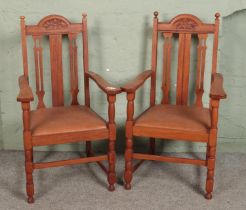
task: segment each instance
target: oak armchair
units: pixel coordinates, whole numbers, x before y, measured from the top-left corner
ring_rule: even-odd
[[[216,18],[214,24],[206,24],[196,17],[188,14],[182,14],[175,17],[168,23],[158,21],[158,12],[154,12],[152,46],[152,61],[151,70],[146,70],[130,82],[124,85],[122,89],[127,95],[126,145],[125,154],[125,171],[124,175],[125,183],[125,189],[130,189],[133,173],[145,160],[165,161],[169,162],[191,164],[199,165],[207,167],[206,193],[205,197],[211,200],[214,181],[215,159],[217,135],[218,111],[220,99],[226,98],[226,94],[223,88],[223,78],[221,74],[216,73],[217,67],[217,56],[219,23],[219,13],[214,14]],[[207,146],[206,159],[202,160],[155,155],[155,138],[174,140],[182,140],[196,142],[204,142]],[[209,33],[214,35],[212,65],[212,75],[210,95],[210,109],[203,106],[202,98],[204,91],[204,76],[205,66],[206,42]],[[188,99],[189,93],[190,52],[191,40],[194,36],[198,38],[197,55],[197,69],[195,94],[196,98],[194,104],[190,104]],[[178,62],[176,96],[176,104],[170,104],[170,81],[172,41],[174,34],[178,36],[179,49],[178,50]],[[147,79],[151,79],[150,100],[150,107],[139,116],[134,118],[134,105],[135,93],[144,83]],[[156,77],[157,55],[158,33],[162,34],[164,38],[163,57],[163,71],[162,90],[163,96],[161,104],[156,104]],[[149,154],[133,153],[133,136],[150,137],[149,150]],[[133,159],[137,159],[140,161],[135,165],[133,165]]]
[[[44,17],[37,25],[25,25],[25,17],[21,16],[21,34],[24,75],[19,77],[19,83],[20,91],[17,97],[17,101],[21,102],[23,113],[23,125],[24,129],[23,133],[25,157],[26,181],[26,189],[29,203],[34,203],[34,192],[33,173],[34,169],[39,169],[82,163],[97,162],[102,169],[107,174],[110,192],[114,190],[114,185],[116,181],[115,168],[115,161],[116,157],[115,150],[116,131],[115,118],[115,105],[116,95],[122,89],[112,86],[96,73],[89,71],[88,58],[87,23],[87,19],[86,14],[83,14],[82,23],[72,23],[64,17],[57,15],[52,15]],[[80,141],[86,141],[86,157],[75,159],[39,163],[33,161],[33,147],[60,144],[79,142]],[[108,104],[108,121],[104,120],[90,108],[90,101],[89,82],[91,78],[107,96]],[[48,36],[49,40],[52,95],[52,107],[46,107],[43,99],[45,94],[42,49],[42,36]],[[63,79],[62,50],[62,40],[65,35],[69,38],[70,73],[70,82],[71,106],[64,106]],[[34,100],[33,92],[29,84],[27,50],[27,43],[26,36],[32,36],[34,43],[34,49],[36,81],[36,94],[38,99],[37,110],[31,110],[30,106],[30,102]],[[82,33],[83,52],[84,85],[85,101],[85,105],[80,105],[77,97],[79,92],[78,83],[78,65],[77,46],[76,41],[78,33]],[[95,140],[108,139],[108,155],[94,156],[92,151],[91,142]],[[108,170],[101,161],[108,160],[109,165]]]

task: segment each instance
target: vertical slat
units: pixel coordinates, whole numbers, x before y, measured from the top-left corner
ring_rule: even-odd
[[[78,59],[77,55],[78,57],[77,53],[78,49],[76,42],[76,38],[74,42],[75,43],[74,50],[74,75],[75,85],[74,89],[75,87],[74,95],[75,93],[74,100],[75,100],[74,103],[75,105],[78,104],[77,96],[79,91],[78,84]]]
[[[179,34],[179,43],[178,60],[178,65],[177,78],[177,82],[176,99],[176,104],[180,105],[182,102],[182,96],[183,80],[182,81],[183,73],[183,68],[184,52],[184,46],[185,34]]]
[[[43,49],[42,51],[42,46],[41,42],[42,38],[40,35],[39,40],[39,61],[40,75],[41,90],[42,91],[44,91],[43,78],[43,63],[42,53]]]
[[[204,75],[205,67],[206,49],[206,44],[207,34],[198,34],[199,41],[198,48],[198,52],[197,67],[197,71],[196,88],[196,106],[202,107],[202,98],[204,91],[204,87],[203,89],[204,83]]]
[[[185,34],[185,38],[184,55],[184,60],[183,77],[183,83],[182,100],[182,105],[187,105],[188,101],[189,82],[190,62],[190,54],[191,38],[191,34]]]
[[[218,45],[218,41],[219,27],[220,19],[219,21],[220,14],[218,13],[216,13],[215,16],[216,17],[215,22],[215,31],[214,36],[213,51],[212,66],[212,72],[213,74],[216,73],[217,69],[217,57]]]
[[[202,57],[201,59],[202,54],[203,42],[203,38],[202,40],[200,33],[198,36],[199,42],[197,48],[197,71],[196,88],[196,105],[200,107],[202,106],[202,98],[201,94],[204,94],[200,92],[201,90],[200,86],[201,84],[200,79],[201,81],[201,63]]]
[[[62,35],[58,34],[53,34],[49,36],[50,44],[50,56],[51,70],[52,90],[52,100],[53,106],[63,106],[64,104],[63,82],[63,78],[62,61]]]
[[[23,16],[20,17],[21,33],[21,37],[22,49],[23,63],[23,67],[24,75],[28,77],[28,67],[27,52],[26,34],[25,27],[25,17]]]
[[[191,34],[188,34],[180,33],[179,38],[179,44],[178,63],[177,83],[176,102],[176,104],[181,105],[179,104],[186,105],[187,105],[188,99],[188,94],[189,78],[190,58],[190,50],[191,38]]]
[[[156,88],[156,74],[157,56],[157,51],[158,33],[158,12],[155,11],[154,13],[153,26],[152,43],[152,54],[151,67],[152,73],[151,78],[151,82],[150,99],[150,106],[153,106],[155,104]]]
[[[77,66],[78,68],[77,61],[77,51],[76,38],[76,34],[70,34],[68,35],[69,39],[69,45],[70,63],[70,89],[72,100],[71,104],[73,105],[77,105],[78,103],[77,96],[79,91],[78,88],[78,71]]]
[[[74,88],[73,82],[74,78],[74,73],[73,75],[74,67],[74,58],[73,43],[73,35],[71,34],[68,35],[69,41],[69,48],[70,64],[70,87],[71,95]]]
[[[83,18],[82,19],[83,35],[82,34],[83,50],[83,56],[84,74],[84,83],[85,101],[85,105],[89,107],[90,107],[90,102],[89,85],[89,78],[86,73],[87,72],[89,71],[89,67],[88,52],[88,42],[87,25],[87,14],[82,14]]]
[[[38,54],[39,54],[38,48],[40,47],[37,47],[37,36],[33,36],[34,46],[33,50],[34,50],[35,67],[36,85],[36,93],[38,93],[40,89],[39,78],[39,58]]]
[[[162,104],[168,104],[169,102],[170,81],[171,61],[171,57],[172,39],[172,33],[163,33],[163,35],[165,39],[163,53],[163,79],[162,83],[163,95]]]
[[[33,47],[35,63],[36,87],[36,92],[38,99],[38,103],[37,108],[44,108],[45,106],[43,99],[44,97],[45,91],[44,93],[43,78],[43,69],[42,52],[42,43],[41,45],[42,36],[33,36],[34,44],[34,49]]]

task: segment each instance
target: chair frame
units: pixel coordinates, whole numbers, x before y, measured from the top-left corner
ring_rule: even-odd
[[[116,181],[115,166],[116,153],[115,152],[116,131],[115,116],[115,108],[116,94],[122,92],[120,88],[112,86],[96,73],[89,71],[88,54],[87,21],[87,15],[83,13],[82,23],[72,23],[62,16],[56,15],[45,16],[37,25],[26,25],[24,16],[20,16],[22,49],[23,61],[23,66],[24,74],[19,77],[19,84],[20,90],[16,100],[21,103],[23,114],[23,135],[25,159],[26,183],[27,198],[28,203],[34,203],[34,194],[33,171],[36,169],[40,169],[75,164],[84,163],[97,162],[106,174],[108,179],[109,186],[108,189],[113,192],[115,188],[114,185]],[[97,132],[92,136],[88,135],[82,136],[79,141],[84,141],[81,139],[86,139],[86,153],[87,157],[76,159],[63,160],[51,162],[43,162],[41,163],[33,161],[33,146],[42,146],[54,144],[58,144],[78,142],[78,138],[73,139],[73,133],[69,134],[70,140],[63,140],[59,142],[54,142],[51,137],[47,140],[45,145],[40,145],[34,142],[30,128],[30,102],[34,100],[33,92],[29,85],[27,51],[27,45],[26,36],[30,34],[33,38],[35,44],[34,53],[38,51],[41,52],[39,57],[35,55],[35,64],[40,63],[40,68],[36,64],[36,84],[37,88],[36,92],[38,99],[38,108],[46,108],[43,101],[44,93],[43,84],[42,49],[40,41],[37,48],[36,45],[36,41],[39,41],[42,36],[49,36],[53,46],[50,45],[51,52],[56,53],[54,48],[51,48],[59,42],[56,38],[66,34],[69,38],[70,56],[74,54],[76,58],[74,63],[70,58],[70,70],[75,69],[75,78],[70,80],[71,86],[71,92],[72,100],[71,105],[78,105],[77,96],[79,91],[78,88],[77,60],[77,48],[75,40],[78,33],[82,33],[83,49],[83,57],[85,105],[90,108],[90,103],[89,80],[93,80],[102,91],[107,95],[108,107],[108,122],[105,122],[108,130],[106,134]],[[95,140],[106,139],[106,137],[109,141],[107,155],[94,156],[91,145],[91,141]],[[52,94],[52,98],[53,106],[64,106],[63,90],[58,82],[52,82],[52,91],[58,91],[58,94]],[[51,63],[52,73],[59,70],[56,58],[54,55],[51,59]],[[108,159],[109,166],[108,169],[100,162]],[[62,78],[62,73],[56,72],[55,78],[56,77]],[[37,72],[41,75],[37,78]],[[62,58],[60,54],[58,60]]]
[[[220,13],[215,14],[215,24],[207,24],[203,23],[195,16],[188,14],[182,14],[175,17],[168,23],[158,21],[158,12],[154,12],[152,43],[152,53],[151,70],[146,70],[134,79],[123,86],[121,90],[127,93],[127,110],[126,131],[125,168],[124,178],[125,182],[125,189],[130,190],[133,174],[140,165],[146,160],[153,160],[157,161],[179,163],[199,165],[207,167],[206,193],[205,197],[211,200],[213,191],[214,181],[215,159],[216,155],[218,112],[220,99],[227,98],[223,88],[223,78],[221,74],[216,73],[217,65],[218,33],[219,35],[219,21]],[[176,135],[172,135],[167,131],[154,132],[149,128],[149,135],[150,139],[149,144],[149,154],[135,153],[133,151],[133,136],[141,136],[134,128],[135,119],[134,116],[134,102],[136,90],[141,87],[148,78],[151,78],[150,95],[150,107],[155,106],[156,90],[156,74],[157,54],[158,32],[162,32],[165,38],[169,39],[174,34],[182,34],[183,38],[182,37],[179,43],[183,45],[190,44],[190,40],[191,34],[199,34],[199,40],[206,40],[208,34],[214,34],[212,65],[212,76],[210,94],[211,127],[206,141],[200,141],[207,143],[206,160],[201,160],[186,158],[171,157],[155,155],[155,138],[167,139],[182,139],[199,142],[199,138],[195,140],[191,135],[185,137],[184,134]],[[162,104],[169,104],[170,76],[171,43],[165,39],[164,50],[165,54],[163,68],[163,73],[165,76],[162,83],[163,95]],[[178,67],[178,72],[183,71],[183,78],[179,76],[177,78],[177,96],[176,103],[180,105],[187,105],[188,91],[188,86],[184,78],[187,77],[189,66],[189,61],[184,65],[180,61]],[[196,106],[202,107],[203,83],[203,78],[200,79],[201,85],[197,83],[197,87],[196,91],[197,97]],[[202,60],[198,57],[198,61],[203,66],[202,69],[204,75],[205,56],[204,54]],[[206,48],[206,46],[199,46],[198,51],[200,52]],[[133,159],[139,160],[140,161],[133,166]],[[178,51],[183,55],[188,55],[183,52]],[[187,87],[182,88],[182,84]]]

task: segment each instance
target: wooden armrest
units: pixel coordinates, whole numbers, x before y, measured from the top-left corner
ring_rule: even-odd
[[[92,79],[98,86],[99,87],[107,94],[109,95],[113,95],[121,92],[121,89],[118,87],[116,87],[110,84],[106,81],[99,75],[91,71],[90,71],[86,73],[88,77]]]
[[[227,96],[223,88],[223,78],[222,74],[218,73],[216,73],[212,75],[212,80],[210,94],[210,98],[217,100],[221,99],[225,99]]]
[[[29,102],[34,100],[33,94],[31,89],[28,83],[28,80],[26,76],[24,75],[23,75],[19,77],[19,85],[20,89],[19,93],[17,97],[17,101],[22,102]]]
[[[146,80],[147,79],[151,76],[152,71],[151,70],[147,70],[143,72],[136,77],[131,81],[126,84],[122,87],[121,88],[123,91],[128,92],[135,92]]]

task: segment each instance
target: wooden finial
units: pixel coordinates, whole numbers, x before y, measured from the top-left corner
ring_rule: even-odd
[[[220,15],[220,13],[218,11],[215,15],[217,21],[219,19]]]
[[[86,18],[87,17],[87,13],[82,13],[83,18]]]
[[[23,20],[25,19],[25,16],[20,16],[20,19]]]
[[[159,11],[156,11],[153,13],[155,17],[156,19],[159,13],[157,12]]]

